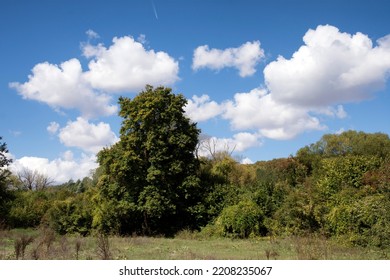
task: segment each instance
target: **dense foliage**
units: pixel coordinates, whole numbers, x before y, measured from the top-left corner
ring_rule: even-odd
[[[98,184],[99,191],[98,198],[100,208],[95,216],[94,224],[106,231],[118,231],[122,233],[168,233],[184,226],[190,226],[195,222],[198,200],[197,196],[201,191],[197,171],[199,164],[194,154],[198,139],[199,130],[184,114],[184,107],[187,100],[181,95],[172,94],[171,89],[160,87],[155,89],[148,87],[132,100],[128,98],[119,98],[120,115],[123,119],[120,135],[120,141],[111,147],[101,151],[98,156],[98,160],[104,172]]]
[[[8,204],[11,199],[12,195],[7,188],[8,183],[10,175],[10,173],[6,168],[11,162],[11,161],[7,156],[8,151],[6,143],[2,142],[1,143],[2,137],[0,137],[0,226],[4,223],[5,223],[8,216],[9,207]]]
[[[90,178],[37,190],[20,187],[16,176],[12,176],[4,169],[10,161],[5,160],[6,146],[2,143],[0,153],[1,166],[0,173],[1,214],[9,227],[35,227],[43,224],[52,228],[61,234],[72,233],[89,234],[94,231],[127,235],[133,234],[150,235],[172,235],[183,229],[198,230],[206,236],[216,236],[234,238],[245,238],[259,236],[285,236],[315,234],[362,246],[390,247],[390,140],[387,134],[349,131],[338,134],[326,134],[319,141],[298,150],[295,156],[245,165],[234,160],[227,151],[213,152],[212,156],[198,158],[195,151],[198,143],[199,130],[184,114],[185,98],[164,87],[153,88],[149,86],[134,99],[120,98],[120,115],[123,119],[119,142],[111,147],[103,149],[98,155],[99,167]]]

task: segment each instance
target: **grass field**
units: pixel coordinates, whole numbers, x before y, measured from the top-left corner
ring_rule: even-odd
[[[390,249],[367,248],[344,246],[323,238],[307,237],[299,237],[280,239],[269,239],[271,238],[238,240],[224,239],[204,239],[195,234],[184,231],[174,238],[130,237],[121,237],[113,236],[109,237],[99,236],[82,237],[75,235],[58,236],[49,230],[26,230],[17,229],[13,230],[0,232],[0,259],[46,259],[63,260],[82,259],[86,260],[103,259],[113,259],[124,260],[128,259],[147,260],[157,259],[162,260],[246,260],[263,259],[292,260],[307,259],[333,260],[345,259],[349,260],[390,259]]]

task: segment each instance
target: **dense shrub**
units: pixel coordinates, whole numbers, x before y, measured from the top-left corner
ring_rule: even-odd
[[[318,230],[319,226],[316,216],[315,209],[315,205],[312,199],[312,193],[308,190],[304,188],[298,188],[290,191],[283,202],[281,206],[277,209],[270,222],[270,227],[273,234],[280,235],[300,235],[314,232]]]
[[[255,202],[248,200],[241,200],[238,204],[234,205],[224,208],[222,212],[216,220],[215,224],[216,228],[216,232],[223,236],[238,238],[246,238],[252,235],[259,235],[263,226],[264,215],[259,206]]]
[[[371,245],[381,247],[390,246],[390,203],[389,198],[383,195],[378,194],[370,196],[367,196],[353,203],[346,205],[341,205],[333,208],[327,216],[327,228],[331,231],[331,235],[337,237],[343,237],[355,244],[364,246]]]
[[[43,191],[14,191],[15,198],[12,203],[10,209],[9,216],[10,222],[13,227],[20,227],[24,228],[31,227],[35,227],[39,225],[43,217],[49,208],[51,204],[49,200],[47,192]]]
[[[47,216],[48,222],[53,229],[59,234],[74,233],[79,233],[85,235],[89,233],[91,229],[92,225],[92,208],[90,203],[85,196],[79,195],[78,196],[61,201],[55,201],[54,203],[48,212]]]

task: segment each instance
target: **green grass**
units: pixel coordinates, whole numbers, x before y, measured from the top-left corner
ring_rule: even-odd
[[[48,230],[25,230],[15,229],[13,230],[0,232],[0,259],[16,259],[15,243],[23,237],[32,237],[34,241],[26,246],[23,259],[53,259],[57,260],[66,259],[102,259],[104,249],[112,259],[163,260],[234,260],[274,259],[281,260],[314,259],[326,260],[339,259],[355,260],[364,259],[389,259],[390,253],[390,248],[386,250],[375,248],[352,247],[338,244],[333,241],[317,237],[299,237],[279,239],[264,238],[239,240],[203,238],[202,236],[185,231],[173,238],[133,237],[122,237],[112,236],[107,239],[109,247],[102,248],[103,239],[91,236],[83,237],[72,235],[59,236]]]

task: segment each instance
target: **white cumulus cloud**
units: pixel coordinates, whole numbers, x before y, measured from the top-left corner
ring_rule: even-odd
[[[249,158],[247,157],[241,160],[242,165],[243,164],[253,164],[254,162]]]
[[[237,48],[228,48],[223,50],[214,48],[210,49],[208,45],[198,46],[194,52],[192,69],[197,70],[203,68],[209,68],[215,70],[219,70],[226,67],[233,67],[239,70],[239,74],[241,77],[252,76],[256,71],[256,66],[264,56],[264,51],[261,49],[259,40],[252,42],[247,42]]]
[[[81,112],[83,116],[88,117],[112,115],[117,111],[117,107],[111,104],[111,97],[93,90],[84,78],[80,62],[76,59],[71,59],[58,66],[47,62],[37,64],[32,70],[32,74],[28,76],[29,80],[22,84],[15,82],[10,84],[11,87],[16,89],[24,98],[43,102],[56,109],[77,109]]]
[[[354,35],[340,32],[336,27],[327,25],[323,26],[319,25],[315,30],[309,30],[303,37],[304,44],[288,59],[281,57],[267,65],[264,70],[265,86],[261,88],[257,88],[245,93],[236,93],[232,99],[224,102],[222,117],[228,120],[233,130],[240,131],[254,131],[263,137],[274,139],[290,139],[308,130],[320,130],[326,128],[323,118],[319,119],[320,115],[327,117],[345,118],[347,114],[342,104],[365,100],[372,97],[375,92],[385,87],[390,74],[390,35],[380,38],[375,45],[368,36],[358,32]],[[207,100],[208,104],[213,101]]]
[[[233,101],[226,102],[226,110],[222,116],[229,120],[234,130],[255,130],[260,132],[260,134],[268,138],[277,139],[290,139],[294,137],[298,134],[306,130],[313,130],[324,129],[317,118],[310,115],[306,109],[288,104],[283,104],[276,102],[273,98],[272,93],[268,93],[265,89],[256,88],[247,93],[236,93]]]
[[[192,121],[197,122],[205,121],[221,114],[223,110],[223,105],[219,104],[215,101],[211,101],[209,96],[205,94],[201,96],[194,95],[191,100],[190,98],[186,106],[185,105],[185,110],[186,114]]]
[[[178,75],[179,67],[178,62],[164,52],[145,49],[141,43],[137,42],[131,37],[126,36],[119,38],[114,37],[112,45],[107,48],[102,44],[92,45],[88,42],[81,45],[83,54],[89,61],[87,70],[83,71],[80,61],[74,57],[58,65],[47,62],[39,63],[34,66],[27,82],[23,83],[15,82],[9,83],[10,87],[16,89],[23,98],[38,101],[47,104],[56,110],[67,109],[78,109],[84,118],[91,118],[111,115],[117,112],[117,106],[112,104],[112,97],[109,93],[133,92],[143,89],[147,83],[155,86],[164,85],[171,85],[179,79]],[[89,39],[99,38],[98,34],[92,30],[86,32]]]
[[[106,146],[110,146],[119,140],[113,132],[112,132],[109,124],[101,122],[97,124],[90,123],[85,119],[79,116],[76,121],[72,122],[68,122],[66,126],[60,129],[59,136],[60,141],[67,147],[76,147],[81,149],[86,152],[92,153],[96,153]]]
[[[85,155],[78,159],[74,159],[72,151],[67,151],[59,158],[52,160],[46,158],[36,157],[23,157],[18,159],[14,159],[12,164],[10,166],[10,170],[16,174],[16,173],[24,168],[27,168],[31,170],[35,170],[42,174],[43,174],[56,181],[54,183],[63,183],[68,181],[71,179],[76,180],[81,179],[85,177],[90,175],[90,172],[98,167],[95,156],[93,155],[89,156]]]
[[[147,83],[155,86],[162,85],[170,85],[178,80],[178,72],[179,68],[178,63],[166,53],[161,51],[157,52],[153,50],[146,50],[142,44],[136,41],[131,36],[125,36],[119,38],[115,37],[111,46],[107,48],[100,44],[96,46],[88,44],[83,47],[84,56],[88,58],[94,58],[88,63],[89,71],[85,72],[85,77],[90,83],[92,87],[111,92],[137,91],[143,88]]]
[[[319,25],[315,30],[309,30],[303,37],[304,45],[299,48],[289,60],[280,56],[277,60],[267,65],[264,70],[265,82],[275,101],[281,103],[307,107],[322,107],[342,103],[360,101],[371,97],[374,92],[384,87],[390,72],[390,35],[378,40],[376,47],[368,36],[358,32],[354,35],[340,32],[336,27],[327,25],[323,26]]]

